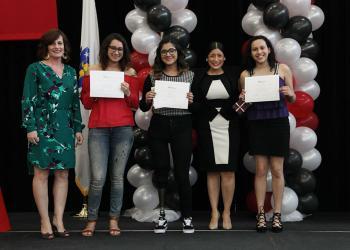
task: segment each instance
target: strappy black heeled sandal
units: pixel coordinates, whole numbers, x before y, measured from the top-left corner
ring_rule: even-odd
[[[263,208],[261,208],[259,212],[256,216],[256,231],[259,232],[266,232],[267,230],[266,218],[265,213]]]
[[[281,217],[281,213],[275,213],[273,214],[272,225],[272,229],[271,227],[272,232],[278,233],[283,231],[283,227]]]

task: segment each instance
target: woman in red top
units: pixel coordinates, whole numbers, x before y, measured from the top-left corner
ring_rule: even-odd
[[[82,232],[82,236],[92,236],[94,232],[104,184],[108,167],[109,167],[111,183],[109,232],[111,236],[116,236],[120,234],[118,223],[123,197],[123,178],[125,168],[133,142],[133,132],[132,128],[134,124],[132,109],[138,107],[138,103],[137,78],[130,76],[133,70],[129,67],[130,59],[130,51],[124,38],[119,34],[114,33],[107,36],[102,43],[99,54],[99,64],[91,67],[90,70],[117,71],[125,73],[125,81],[121,83],[121,89],[124,94],[124,98],[94,98],[90,97],[90,77],[85,77],[83,81],[83,86],[81,96],[81,101],[86,109],[91,109],[88,126],[89,130],[88,143],[91,177],[88,199],[88,222],[85,228]]]

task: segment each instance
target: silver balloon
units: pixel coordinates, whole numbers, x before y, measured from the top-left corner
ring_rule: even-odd
[[[125,19],[125,23],[128,30],[133,33],[134,31],[143,26],[147,24],[147,17],[146,12],[143,11],[139,9],[133,9],[135,10],[131,10],[127,15]]]
[[[315,148],[314,148],[309,151],[303,153],[302,156],[303,161],[302,166],[302,168],[304,168],[310,171],[313,171],[319,167],[322,161],[322,158],[320,152]]]
[[[148,54],[154,47],[158,46],[159,42],[160,42],[160,38],[159,34],[154,31],[147,26],[143,26],[134,31],[132,35],[131,40],[132,45],[135,50],[140,53],[144,54]]]
[[[261,11],[255,10],[257,11],[250,11],[246,13],[242,20],[242,28],[248,35],[253,36],[255,33],[259,28],[259,27],[263,25],[263,16]]]
[[[322,9],[315,5],[311,5],[311,7],[306,17],[311,21],[312,25],[312,31],[314,31],[321,27],[324,21],[325,17],[323,12]]]
[[[284,63],[290,66],[292,66],[299,58],[301,54],[301,48],[298,42],[295,40],[291,38],[285,38],[280,40],[279,40],[274,47],[277,61],[281,62],[279,63]]]
[[[255,11],[259,10],[251,3],[248,7],[247,12],[255,10],[253,11]]]
[[[152,177],[153,171],[146,170],[142,168],[137,164],[134,164],[129,170],[127,174],[127,179],[131,185],[137,188],[138,187],[147,184],[152,184]]]
[[[290,128],[290,133],[293,134],[291,133],[295,130],[296,126],[296,119],[293,114],[289,112],[289,116],[288,116]]]
[[[289,13],[289,17],[297,16],[307,16],[309,10],[311,6],[311,0],[281,0],[280,2],[285,5],[288,9]]]
[[[136,189],[133,195],[133,202],[136,208],[138,208],[145,211],[154,210],[152,209],[156,208],[159,203],[158,191],[157,190],[153,185],[142,185]]]
[[[196,169],[192,166],[190,166],[189,171],[189,175],[190,185],[193,186],[196,182],[198,178],[198,175]]]
[[[185,9],[172,13],[172,17],[171,26],[177,25],[182,27],[186,29],[188,32],[192,32],[195,28],[197,24],[197,18],[195,14],[195,13],[190,10],[186,9]]]
[[[175,12],[179,11],[185,8],[186,8],[187,4],[188,4],[188,0],[161,0],[161,4],[168,8],[172,13],[172,15],[174,11]]]
[[[142,110],[138,108],[136,112],[135,113],[135,122],[138,127],[142,129],[147,131],[149,127],[151,118],[152,118],[153,113],[152,110],[150,110],[146,112],[140,111]]]
[[[260,26],[254,34],[254,36],[258,36],[260,35],[264,36],[269,39],[272,44],[274,48],[278,41],[282,39],[282,36],[279,31],[269,29],[267,26],[263,25],[261,26]]]
[[[290,147],[296,150],[300,153],[302,154],[305,152],[309,151],[316,146],[317,142],[317,137],[314,131],[307,127],[301,126],[294,129],[294,130],[290,137]]]
[[[318,69],[316,63],[311,59],[304,57],[300,57],[291,68],[297,84],[308,82],[313,80],[316,76],[318,72]]]
[[[320,87],[318,83],[314,80],[312,80],[312,81],[304,83],[297,84],[295,90],[297,90],[305,92],[310,95],[313,99],[314,100],[315,100],[319,97],[320,93]]]
[[[256,167],[255,160],[254,156],[250,155],[249,152],[246,152],[243,158],[243,163],[246,169],[250,172],[254,174],[256,173]]]
[[[281,213],[287,215],[285,214],[289,214],[293,212],[297,209],[298,205],[298,197],[294,190],[288,187],[284,187],[284,189],[282,203]],[[274,209],[274,199],[272,195],[271,200],[271,204]]]
[[[272,174],[270,170],[268,170],[267,175],[267,179],[266,192],[272,192]]]

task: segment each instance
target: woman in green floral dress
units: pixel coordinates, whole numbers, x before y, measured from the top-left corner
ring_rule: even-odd
[[[75,145],[83,143],[79,96],[75,69],[65,64],[68,59],[70,48],[67,38],[62,31],[54,29],[47,32],[42,36],[38,47],[38,53],[39,61],[29,65],[25,78],[22,101],[23,127],[27,130],[28,148],[27,158],[30,172],[34,172],[33,183],[33,194],[41,219],[41,233],[43,239],[54,239],[53,228],[57,236],[64,237],[70,236],[63,223],[63,216],[68,190],[68,169],[75,167]],[[54,214],[51,226],[48,210],[48,177],[51,171],[54,175],[53,193],[54,201]]]

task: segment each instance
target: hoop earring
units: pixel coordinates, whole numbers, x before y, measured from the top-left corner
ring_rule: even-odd
[[[62,58],[66,60],[68,58],[65,52],[62,57]]]
[[[208,58],[206,58],[205,61],[208,62]]]
[[[48,60],[50,57],[48,53],[44,58],[46,60]]]

